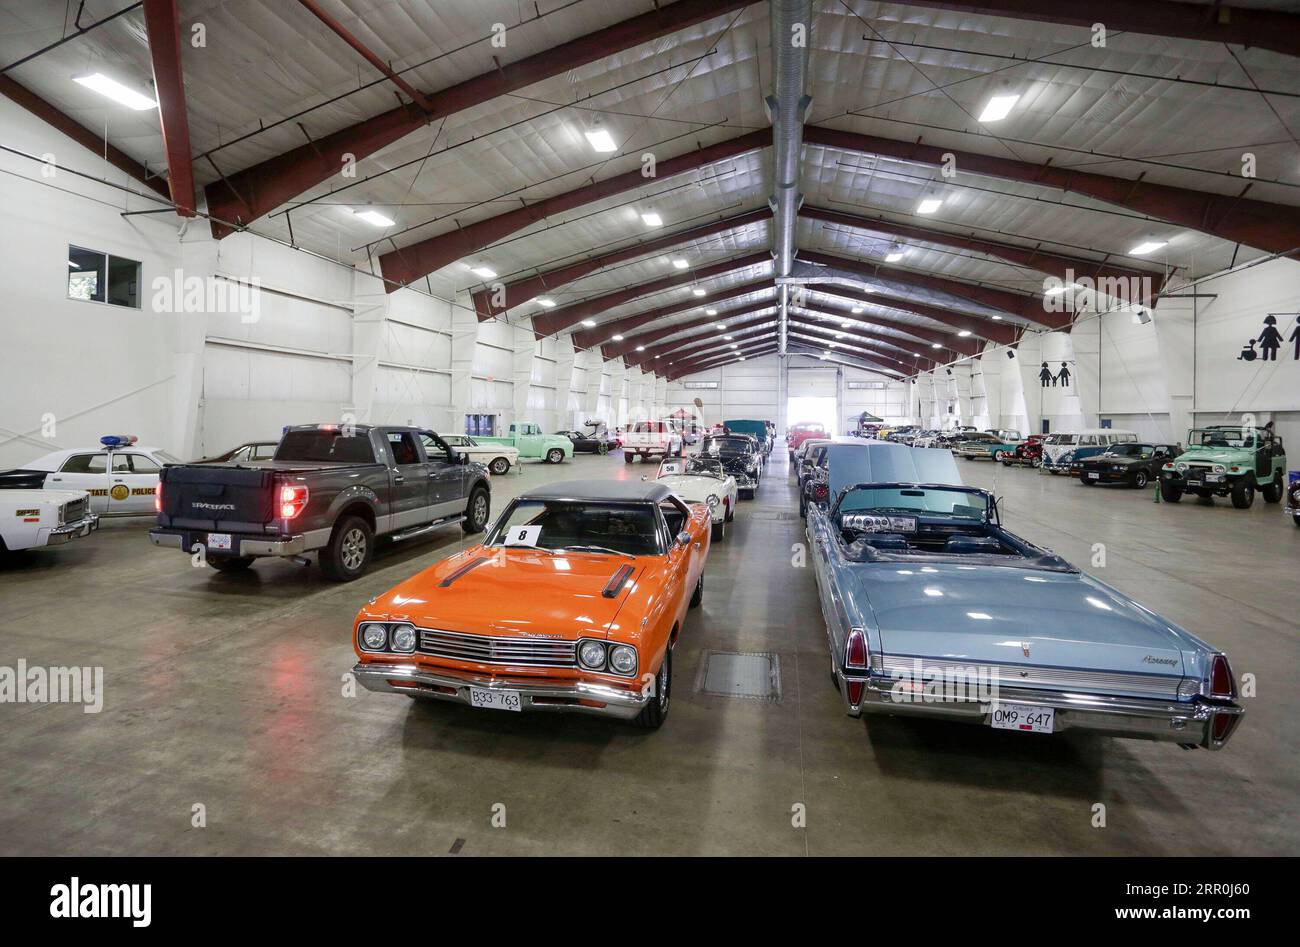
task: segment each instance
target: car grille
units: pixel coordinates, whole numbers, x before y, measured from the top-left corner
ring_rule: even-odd
[[[80,520],[85,516],[88,498],[82,497],[77,499],[69,501],[63,505],[63,523],[72,523]]]
[[[571,667],[576,665],[576,642],[547,639],[499,637],[429,629],[419,629],[419,653],[460,661],[517,666]]]
[[[998,686],[1074,690],[1107,693],[1130,693],[1152,698],[1176,698],[1183,679],[1179,674],[1171,675],[1097,671],[1016,664],[992,665],[982,662],[921,658],[924,673],[956,673],[963,669],[974,667],[992,675]],[[914,670],[913,657],[883,655],[875,663],[875,669],[897,679],[911,680]]]

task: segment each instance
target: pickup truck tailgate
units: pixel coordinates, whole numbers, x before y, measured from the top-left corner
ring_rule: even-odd
[[[216,465],[183,465],[164,468],[161,474],[162,499],[159,523],[165,526],[238,532],[260,532],[273,517],[273,498],[274,470]]]

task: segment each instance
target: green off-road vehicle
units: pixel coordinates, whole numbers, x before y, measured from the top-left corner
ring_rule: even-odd
[[[1230,496],[1234,507],[1242,510],[1252,506],[1257,487],[1267,503],[1278,503],[1283,497],[1286,459],[1282,441],[1271,429],[1245,426],[1223,425],[1191,429],[1188,434],[1186,450],[1163,465],[1160,475],[1160,491],[1163,501],[1178,502],[1186,492],[1202,497]]]

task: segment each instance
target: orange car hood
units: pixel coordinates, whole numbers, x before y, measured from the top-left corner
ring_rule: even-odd
[[[549,555],[527,550],[488,550],[478,545],[434,565],[388,591],[362,610],[363,617],[410,621],[417,626],[482,634],[525,637],[538,636],[571,640],[597,633],[607,637],[619,612],[631,593],[631,583],[645,575],[648,560],[596,554]],[[602,594],[616,574],[627,565],[634,570],[611,598]]]

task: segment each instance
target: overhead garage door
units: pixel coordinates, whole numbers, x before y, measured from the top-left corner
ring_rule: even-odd
[[[838,390],[838,373],[836,369],[828,368],[816,368],[804,369],[791,367],[788,372],[788,398],[815,397],[836,397]]]

